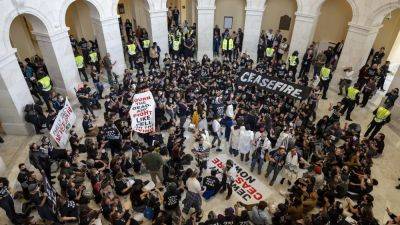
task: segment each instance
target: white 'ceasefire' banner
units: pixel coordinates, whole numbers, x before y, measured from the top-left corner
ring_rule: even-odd
[[[57,116],[50,131],[50,135],[54,138],[55,142],[60,146],[64,148],[67,143],[69,135],[69,130],[71,129],[75,122],[76,118],[76,116],[67,98],[66,98],[64,107],[59,111]]]
[[[129,113],[131,118],[132,124],[131,124],[133,131],[141,133],[149,133],[155,131],[155,102],[151,91],[148,91],[140,93],[134,95],[131,108]]]

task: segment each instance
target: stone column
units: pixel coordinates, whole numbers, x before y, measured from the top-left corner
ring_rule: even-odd
[[[102,58],[108,53],[110,54],[111,61],[117,63],[113,67],[113,72],[119,75],[123,74],[126,67],[123,48],[122,43],[121,35],[119,26],[118,17],[113,17],[105,19],[93,18],[92,16],[92,22],[95,35],[98,42],[100,54]]]
[[[69,97],[70,100],[75,100],[76,96],[74,88],[81,82],[79,76],[77,68],[74,60],[74,56],[69,37],[67,28],[56,33],[50,34],[46,34],[33,31],[32,33],[35,35],[37,42],[48,70],[50,76],[53,82],[54,88],[57,92],[61,93]]]
[[[366,62],[371,49],[378,33],[380,27],[363,26],[355,24],[349,23],[348,33],[347,33],[346,37],[340,58],[338,63],[336,72],[333,78],[333,81],[338,81],[343,74],[343,68],[351,66],[357,75],[359,70]]]
[[[24,135],[34,134],[33,126],[25,122],[24,116],[24,109],[26,105],[34,103],[34,101],[31,95],[18,63],[17,57],[15,55],[16,50],[0,57],[0,119],[3,129],[7,134]]]
[[[317,15],[305,14],[300,12],[296,12],[295,15],[296,15],[294,27],[292,34],[289,50],[289,55],[293,53],[294,51],[298,51],[299,53],[299,58],[301,59],[308,47],[311,43],[313,39],[315,30],[315,28],[318,16]]]
[[[197,59],[201,60],[203,56],[204,55],[208,55],[212,60],[213,56],[213,37],[214,21],[215,5],[213,0],[212,2],[212,6],[211,4],[206,6],[200,5],[201,0],[197,0],[200,2],[198,2],[199,6],[197,8],[198,12],[197,31],[197,39],[198,44],[197,49]]]
[[[261,29],[262,20],[264,9],[265,8],[246,8],[244,31],[244,34],[243,47],[242,51],[247,53],[247,55],[248,53],[253,60],[257,59],[257,52],[259,40]]]
[[[157,42],[157,45],[161,48],[160,59],[161,62],[164,57],[165,53],[168,53],[168,34],[167,13],[167,9],[165,8],[166,9],[156,10],[150,10],[151,32],[151,37],[153,42]]]

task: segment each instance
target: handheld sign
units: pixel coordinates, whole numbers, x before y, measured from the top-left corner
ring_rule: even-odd
[[[131,119],[132,123],[131,125],[133,130],[140,133],[149,133],[155,131],[155,102],[151,91],[148,91],[140,93],[134,95],[131,108],[129,112]]]
[[[267,91],[281,95],[285,95],[291,97],[301,100],[307,99],[309,96],[312,89],[308,86],[304,86],[275,78],[275,77],[268,76],[257,72],[253,70],[245,69],[240,72],[236,82],[240,85],[255,85],[261,87]]]
[[[68,102],[68,98],[66,98],[65,103],[63,108],[59,111],[57,116],[50,131],[50,134],[58,145],[62,147],[63,147],[67,144],[70,130],[74,124],[76,120],[76,116],[69,101]]]

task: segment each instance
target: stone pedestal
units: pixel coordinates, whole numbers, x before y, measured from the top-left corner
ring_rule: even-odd
[[[292,34],[289,50],[289,55],[291,55],[294,51],[298,51],[299,53],[300,60],[305,53],[308,47],[311,43],[313,39],[315,30],[315,28],[318,16],[317,15],[305,14],[296,11],[295,16],[296,14],[295,22]]]
[[[81,82],[79,76],[77,68],[74,60],[74,56],[69,37],[67,30],[63,30],[59,32],[52,34],[45,34],[37,32],[32,32],[35,36],[41,52],[45,63],[48,69],[49,74],[53,82],[54,90],[64,95],[68,96],[70,100],[76,99],[75,89],[80,82]]]
[[[151,31],[151,38],[153,42],[157,42],[157,45],[161,48],[160,59],[161,62],[165,55],[165,53],[168,53],[168,34],[167,13],[167,9],[161,9],[163,10],[158,10],[150,11]]]
[[[257,52],[259,40],[261,29],[262,20],[264,9],[264,8],[255,9],[251,8],[246,8],[244,34],[243,46],[242,51],[245,52],[250,55],[250,56],[253,60],[257,59]]]
[[[95,36],[98,42],[100,54],[102,58],[108,53],[110,54],[111,61],[116,63],[113,68],[113,72],[119,75],[123,74],[126,67],[120,31],[118,17],[113,17],[105,19],[92,18],[92,19]]]
[[[202,59],[203,55],[208,55],[208,57],[212,59],[213,57],[213,35],[214,22],[215,6],[214,5],[210,6],[206,6],[208,7],[200,6],[197,7],[198,12],[197,31],[198,46],[197,49],[197,59],[200,60]]]
[[[0,57],[0,119],[3,129],[7,134],[22,135],[26,135],[33,134],[34,132],[33,126],[25,122],[24,115],[24,109],[27,104],[35,103],[31,95],[20,68],[14,51]]]

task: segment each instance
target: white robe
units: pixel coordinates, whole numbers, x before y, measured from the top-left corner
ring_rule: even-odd
[[[253,146],[252,143],[254,139],[254,132],[249,130],[246,130],[244,126],[240,127],[239,136],[239,152],[243,154],[245,154],[249,153]]]

